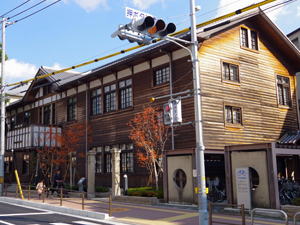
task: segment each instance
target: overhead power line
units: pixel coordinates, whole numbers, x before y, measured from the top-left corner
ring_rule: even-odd
[[[27,82],[43,78],[70,70],[87,65],[113,57],[124,53],[127,52],[138,49],[142,47],[147,46],[143,44],[141,45],[140,45],[123,50],[100,58],[95,59],[91,61],[87,61],[87,62],[70,67],[54,72],[44,75],[35,77],[35,78],[30,79],[15,83],[6,85],[7,86],[13,86],[18,84],[27,83]],[[261,6],[275,1],[277,0],[265,0],[265,1],[249,6],[243,8],[236,11],[216,18],[196,25],[197,28],[199,28],[213,23],[221,20],[226,19],[231,17],[242,13]],[[171,34],[170,36],[175,36],[189,31],[191,29],[187,28],[180,31]],[[157,39],[152,42],[155,43],[162,40],[163,39]],[[292,0],[287,0],[290,1],[294,1]]]
[[[47,0],[44,0],[40,2],[22,11],[10,17],[8,17],[8,20],[17,16],[33,8],[46,1]]]
[[[0,16],[1,17],[2,17],[15,10],[16,9],[29,2],[31,0],[27,0],[27,1],[14,8],[6,13]]]

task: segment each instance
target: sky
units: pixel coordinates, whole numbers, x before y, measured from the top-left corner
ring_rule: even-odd
[[[190,26],[189,14],[190,10],[190,0],[184,0],[66,0],[62,0],[57,3],[36,14],[7,27],[6,30],[6,52],[9,58],[5,65],[5,75],[7,84],[17,82],[31,78],[35,76],[39,67],[46,66],[61,69],[110,54],[137,45],[136,43],[131,44],[126,40],[122,41],[118,38],[111,38],[111,34],[118,29],[119,24],[126,24],[132,21],[125,17],[125,6],[133,8],[155,16],[169,22],[175,23],[178,31]],[[197,24],[234,11],[238,9],[262,1],[248,0],[211,0],[207,1],[195,0],[195,5],[201,6],[201,10],[197,12]],[[285,35],[300,27],[300,0],[298,0],[278,8],[266,14],[272,19],[272,20],[282,31]],[[37,6],[21,14],[14,17],[13,16],[24,10],[30,8],[43,0],[14,0],[6,1],[2,0],[0,7],[0,16],[25,2],[28,2],[17,9],[4,16],[11,17],[10,22],[16,21],[56,1],[57,0],[45,0]],[[109,59],[76,69],[77,71],[84,72],[108,63],[116,59],[116,58]],[[121,56],[127,55],[131,53],[126,53]],[[283,2],[278,0],[275,3]]]

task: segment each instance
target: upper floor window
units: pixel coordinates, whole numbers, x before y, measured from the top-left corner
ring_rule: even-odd
[[[53,103],[52,106],[52,124],[55,124],[56,122],[56,112],[55,103]]]
[[[236,65],[228,63],[223,62],[223,79],[226,80],[235,81],[239,82],[239,72],[238,65]]]
[[[101,93],[101,88],[91,91],[91,113],[92,115],[96,115],[101,114],[102,109],[101,105],[102,107],[101,100],[102,102]]]
[[[43,95],[46,95],[52,92],[52,85],[51,84],[43,86]]]
[[[16,124],[16,116],[12,116],[14,117],[11,117],[11,123],[10,126],[11,124],[10,128],[13,129],[15,128]]]
[[[109,112],[117,110],[116,109],[116,84],[111,84],[111,85],[104,87],[104,92],[105,108],[105,112]]]
[[[255,50],[258,50],[258,32],[253,30],[242,27],[241,28],[241,46]]]
[[[290,92],[290,85],[289,78],[287,77],[277,75],[277,84],[278,98],[278,102],[280,105],[284,105],[289,106],[291,105]]]
[[[39,123],[42,124],[42,123],[43,119],[42,121],[43,117],[43,109],[41,106],[39,109]]]
[[[28,111],[24,113],[24,123],[28,125],[30,124],[30,114],[31,116],[30,111]]]
[[[119,90],[120,108],[122,109],[127,108],[132,106],[132,80],[130,79],[129,79],[119,82]]]
[[[44,107],[44,124],[50,124],[51,114],[51,105],[48,105]]]
[[[157,86],[162,84],[167,83],[171,80],[170,79],[169,67],[165,67],[167,68],[164,68],[154,71],[154,86]]]
[[[225,123],[228,124],[240,124],[241,126],[241,108],[239,107],[225,106]]]
[[[75,120],[76,118],[76,96],[70,98],[68,98],[67,103],[67,120],[70,121]]]

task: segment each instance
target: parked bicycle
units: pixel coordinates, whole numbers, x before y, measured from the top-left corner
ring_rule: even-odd
[[[300,187],[298,182],[291,181],[283,177],[284,178],[282,178],[278,180],[279,190],[279,196],[280,204],[283,205],[287,204],[291,204],[293,199],[300,197]]]
[[[219,180],[217,179],[213,180],[215,181],[210,181],[208,182],[209,186],[209,190],[210,190],[207,196],[208,201],[215,202],[223,202],[225,200],[226,196],[226,191],[225,187],[222,191],[218,189],[219,184]]]

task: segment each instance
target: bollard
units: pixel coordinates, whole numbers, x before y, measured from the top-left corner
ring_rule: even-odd
[[[60,193],[60,206],[62,206],[62,195],[63,191],[61,186]]]
[[[16,186],[16,198],[18,198],[18,186]]]
[[[211,202],[209,202],[208,206],[209,204],[209,224],[212,225],[213,224],[212,219],[212,215]]]
[[[246,225],[245,216],[245,211],[244,204],[241,205],[242,215],[242,225]]]
[[[127,195],[128,185],[128,178],[126,174],[122,177],[124,177],[124,195]]]
[[[84,210],[84,190],[82,193],[82,210]]]
[[[28,201],[30,201],[30,193],[31,187],[29,183],[28,194]]]
[[[109,201],[109,216],[112,217],[112,197],[110,194]]]
[[[5,197],[7,197],[7,184],[5,184]]]
[[[45,201],[45,188],[43,188],[42,194],[43,204]]]

